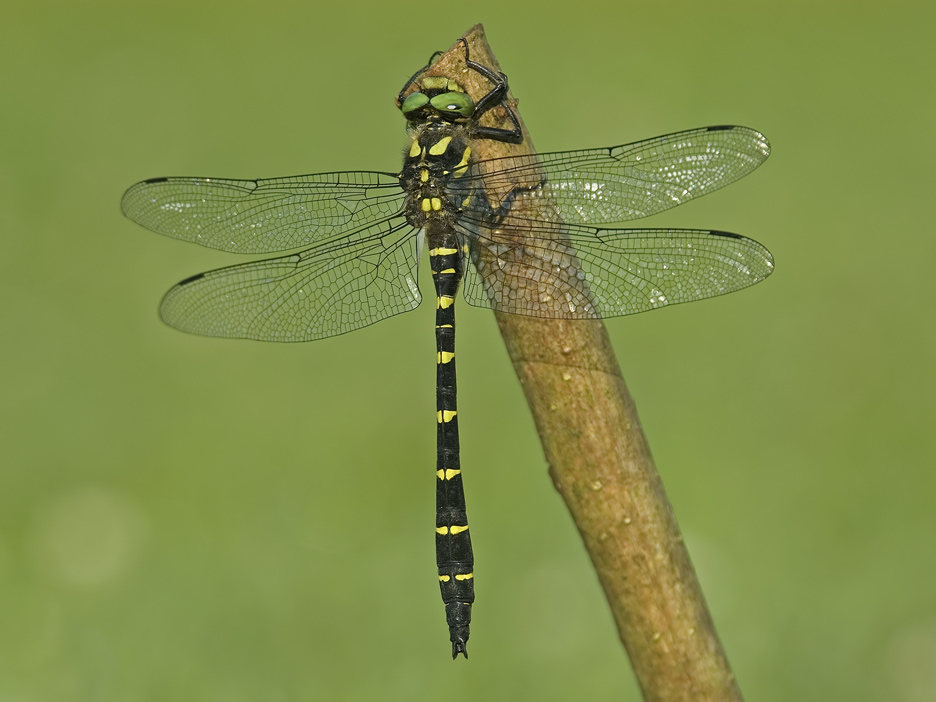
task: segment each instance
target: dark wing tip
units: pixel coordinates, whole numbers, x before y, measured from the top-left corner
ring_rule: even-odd
[[[133,212],[133,207],[134,203],[131,196],[135,194],[137,190],[146,186],[159,183],[167,182],[171,179],[167,177],[157,177],[138,182],[130,186],[124,193],[121,199],[121,210],[123,214],[131,219],[134,219]]]
[[[179,282],[176,287],[181,287],[190,284],[199,280],[205,277],[205,273],[200,273],[189,277]]]
[[[725,231],[717,230],[710,230],[709,233],[710,235],[738,239],[745,239],[748,237],[734,233]]]
[[[759,280],[762,280],[772,274],[775,269],[775,260],[773,254],[764,245],[757,241],[748,237],[735,233],[718,230],[710,230],[709,234],[713,236],[745,241],[749,242],[748,246],[763,255],[767,270],[766,274]]]

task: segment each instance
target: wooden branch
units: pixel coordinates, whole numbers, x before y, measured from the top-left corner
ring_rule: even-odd
[[[567,504],[596,570],[646,701],[672,702],[736,701],[742,698],[714,628],[689,557],[605,329],[600,321],[566,321],[497,313],[497,321],[534,418],[554,483]],[[459,42],[426,72],[455,78],[476,99],[491,88],[484,78],[465,66],[464,46]],[[518,145],[479,139],[474,147],[477,159],[535,154],[524,126],[524,142]],[[500,72],[480,25],[476,25],[465,36],[471,59]],[[498,106],[482,118],[491,126],[509,127],[505,110]],[[512,95],[507,100],[519,117]]]

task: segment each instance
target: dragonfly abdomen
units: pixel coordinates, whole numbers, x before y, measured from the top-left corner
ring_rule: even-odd
[[[438,574],[454,658],[460,653],[467,657],[466,643],[468,639],[472,605],[474,601],[473,574],[474,561],[467,521],[464,491],[460,465],[456,386],[455,345],[455,298],[464,270],[464,253],[453,230],[434,223],[427,228],[427,240],[436,296],[437,394],[437,465],[436,550]]]

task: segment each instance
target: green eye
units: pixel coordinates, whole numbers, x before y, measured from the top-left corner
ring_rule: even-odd
[[[470,117],[473,113],[475,107],[473,102],[467,94],[456,92],[448,92],[434,97],[430,100],[431,106],[439,112],[450,113],[457,113],[463,117]]]
[[[421,92],[414,92],[407,97],[400,108],[404,115],[407,115],[427,105],[430,101],[427,95]]]

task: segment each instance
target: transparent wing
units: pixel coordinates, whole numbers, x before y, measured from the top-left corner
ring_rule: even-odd
[[[510,313],[547,318],[584,319],[621,316],[728,293],[758,283],[773,272],[773,259],[769,251],[756,241],[726,232],[684,229],[598,229],[579,226],[531,222],[521,231],[462,229],[463,236],[476,239],[472,249],[472,264],[466,274],[463,295],[469,304]]]
[[[352,171],[256,180],[183,177],[159,178],[134,184],[122,197],[122,211],[130,219],[155,232],[208,247],[238,253],[271,253],[308,246],[323,237],[384,220],[401,213],[404,195],[396,175],[378,172]]]
[[[748,127],[721,126],[689,130],[617,147],[548,153],[527,157],[510,157],[479,162],[463,179],[453,179],[453,187],[476,192],[483,189],[493,201],[500,195],[515,211],[528,209],[522,201],[547,199],[557,206],[562,219],[568,223],[603,224],[627,221],[655,214],[721,188],[748,174],[767,159],[771,148],[765,136]],[[475,198],[475,207],[482,213],[482,203]]]
[[[415,309],[421,301],[416,279],[417,239],[412,228],[400,218],[393,222],[382,222],[337,240],[324,243],[293,255],[227,267],[194,276],[178,284],[167,293],[161,304],[160,315],[166,323],[181,330],[201,335],[287,342],[319,339],[355,330],[394,315]]]

